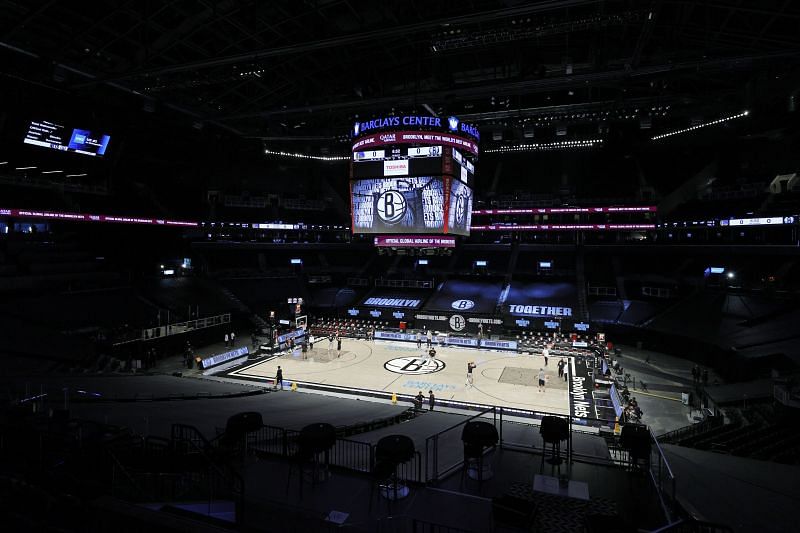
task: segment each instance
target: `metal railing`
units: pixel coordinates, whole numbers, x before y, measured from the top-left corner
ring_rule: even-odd
[[[464,460],[462,453],[452,453],[463,449],[463,444],[461,438],[461,432],[465,424],[478,418],[482,418],[491,413],[496,427],[498,422],[498,407],[491,407],[454,425],[427,438],[425,445],[425,483],[434,482],[452,472],[462,465]],[[500,423],[502,427],[502,417]]]
[[[724,417],[720,416],[709,416],[699,423],[692,424],[658,435],[658,439],[663,442],[678,440],[689,437],[693,437],[708,430],[724,425]]]
[[[669,520],[673,520],[677,517],[678,507],[678,503],[676,497],[676,479],[667,459],[655,435],[650,430],[651,445],[649,463],[649,472],[660,499],[661,504],[665,514]]]
[[[254,431],[247,433],[245,437],[246,452],[253,452],[257,454],[266,454],[281,457],[289,457],[297,453],[297,447],[299,431],[264,425]],[[373,464],[374,453],[369,443],[338,437],[333,446],[327,453],[328,465],[357,472],[370,472]]]
[[[330,465],[358,472],[370,472],[374,463],[374,449],[369,443],[341,438],[337,438],[333,447],[329,453]]]
[[[479,530],[467,530],[418,519],[408,515],[403,514],[384,517],[378,520],[377,527],[377,533],[471,533]]]
[[[692,519],[678,519],[654,530],[651,530],[647,533],[733,533],[733,529],[729,526]]]
[[[229,312],[224,314],[218,315],[175,323],[168,324],[151,328],[139,329],[130,330],[116,337],[113,343],[114,347],[130,343],[142,341],[150,341],[174,335],[178,335],[212,327],[231,323],[231,316]]]

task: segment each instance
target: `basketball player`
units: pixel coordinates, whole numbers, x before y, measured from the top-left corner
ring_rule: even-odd
[[[538,382],[539,392],[545,392],[546,382],[546,378],[544,370],[541,367],[538,376]]]
[[[475,369],[477,365],[472,361],[470,361],[469,363],[468,361],[467,378],[468,386],[473,386],[473,373],[474,367]]]

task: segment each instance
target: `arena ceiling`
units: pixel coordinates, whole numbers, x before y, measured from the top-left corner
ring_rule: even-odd
[[[486,138],[507,141],[523,137],[526,129],[542,133],[562,125],[574,136],[592,136],[618,124],[658,133],[699,120],[711,120],[755,106],[783,111],[800,86],[800,3],[789,0],[732,1],[590,0],[530,1],[471,0],[441,1],[403,0],[372,2],[337,0],[258,1],[254,0],[132,0],[75,2],[4,0],[0,2],[0,44],[3,76],[85,97],[114,94],[148,112],[180,112],[198,128],[210,125],[241,135],[275,141],[319,142],[320,146],[344,143],[353,120],[409,111],[456,115],[479,124]]]

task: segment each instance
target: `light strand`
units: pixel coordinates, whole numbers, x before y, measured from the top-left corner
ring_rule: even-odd
[[[307,159],[331,162],[336,161],[349,161],[351,156],[321,156],[297,153],[293,153],[281,151],[275,151],[264,148],[264,154],[300,159]]]
[[[602,139],[592,139],[588,140],[561,141],[548,143],[533,143],[510,146],[504,146],[485,150],[484,153],[495,153],[544,150],[554,150],[576,148],[590,148],[598,146],[602,144]]]
[[[651,137],[651,140],[658,140],[672,136],[696,130],[702,128],[723,123],[728,121],[745,117],[749,115],[749,110],[742,111],[743,112],[709,122],[695,125],[690,127],[681,129]]]

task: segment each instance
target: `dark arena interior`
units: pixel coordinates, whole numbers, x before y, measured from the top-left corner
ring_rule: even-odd
[[[301,532],[394,533],[543,532],[760,533],[797,531],[800,471],[800,4],[792,1],[562,0],[361,1],[349,0],[0,1],[0,528],[8,533]]]

